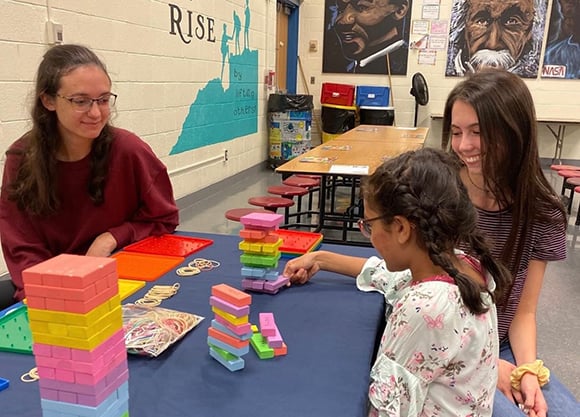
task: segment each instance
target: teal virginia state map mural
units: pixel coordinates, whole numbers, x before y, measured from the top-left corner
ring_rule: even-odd
[[[240,15],[233,11],[233,29],[228,32],[228,25],[224,23],[221,32],[221,45],[222,63],[220,77],[210,80],[198,93],[190,107],[189,112],[183,123],[181,132],[170,154],[176,154],[202,147],[227,141],[239,137],[257,132],[258,62],[258,51],[249,49],[249,37],[250,15],[249,0],[245,1],[243,33]],[[223,80],[225,71],[228,75],[229,86],[225,90]],[[243,41],[239,42],[242,35]]]

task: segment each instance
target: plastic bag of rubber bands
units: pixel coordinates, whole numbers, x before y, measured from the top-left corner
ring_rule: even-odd
[[[205,318],[197,315],[159,307],[157,306],[152,307],[132,304],[126,304],[122,306],[123,314],[123,326],[125,334],[125,344],[128,353],[152,357],[156,357],[163,353],[167,348],[180,339],[200,323]]]

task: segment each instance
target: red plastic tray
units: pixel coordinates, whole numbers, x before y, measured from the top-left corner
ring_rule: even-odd
[[[213,244],[213,240],[184,236],[167,234],[160,236],[152,236],[127,246],[123,249],[124,251],[146,253],[160,255],[175,256],[186,257],[193,253],[198,251],[209,245]]]
[[[305,232],[283,229],[279,229],[274,232],[282,238],[283,242],[279,249],[280,252],[285,253],[306,253],[312,250],[315,245],[316,247],[323,237],[322,233]]]
[[[146,281],[153,281],[183,262],[185,258],[181,257],[156,255],[142,253],[121,251],[110,256],[117,260],[117,269],[119,278]]]

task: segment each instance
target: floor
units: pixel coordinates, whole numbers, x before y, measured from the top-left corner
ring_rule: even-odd
[[[568,257],[565,261],[549,263],[540,300],[538,315],[538,357],[544,360],[554,374],[580,399],[580,356],[577,350],[580,345],[580,269],[580,226],[574,225],[580,197],[576,195],[568,229]],[[239,207],[249,207],[247,200],[251,196],[266,195],[268,186],[279,184],[282,177],[266,165],[251,168],[220,183],[182,199],[178,203],[180,210],[180,222],[179,230],[226,234],[238,234],[240,227],[239,223],[225,219],[224,214],[227,209]],[[561,179],[546,168],[545,172],[555,189],[561,190]],[[341,204],[347,205],[347,195],[339,195],[338,210]]]

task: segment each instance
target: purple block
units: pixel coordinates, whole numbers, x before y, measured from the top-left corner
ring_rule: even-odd
[[[226,327],[235,334],[239,336],[247,333],[252,332],[250,323],[246,323],[238,325],[235,325],[220,316],[216,315],[215,320]]]
[[[264,284],[264,289],[267,290],[272,291],[277,290],[281,288],[286,285],[289,281],[289,279],[288,278],[281,275],[280,275],[277,280],[272,282],[268,281]]]
[[[227,312],[237,317],[243,317],[249,315],[250,308],[249,304],[242,307],[236,306],[222,299],[215,296],[210,296],[210,305]]]

